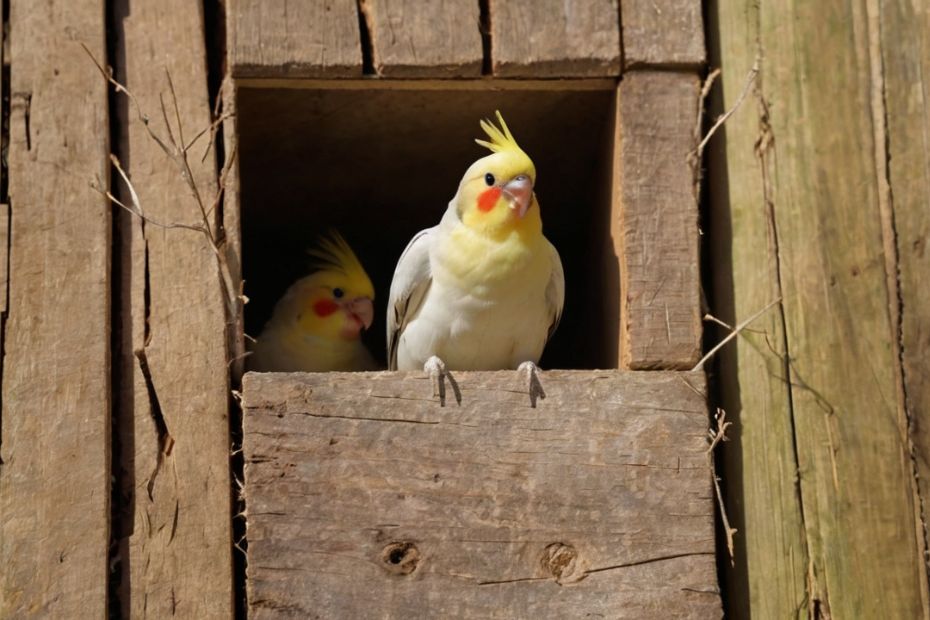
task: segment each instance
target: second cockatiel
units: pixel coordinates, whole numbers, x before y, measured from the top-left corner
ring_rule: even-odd
[[[272,316],[257,339],[247,363],[250,370],[269,372],[289,372],[364,371],[378,368],[370,353],[360,339],[361,331],[370,327],[373,317],[374,288],[367,274],[353,251],[340,235],[333,232],[308,253],[317,261],[313,273],[296,281],[276,304]]]
[[[558,252],[543,235],[540,209],[534,193],[536,171],[533,162],[518,145],[498,111],[499,128],[484,120],[480,125],[491,141],[476,140],[493,152],[470,165],[438,226],[416,233],[399,259],[391,285],[387,317],[388,368],[410,370],[424,368],[438,383],[441,402],[444,394],[443,377],[450,370],[487,370],[520,369],[527,372],[531,404],[535,405],[537,394],[542,395],[535,366],[558,323],[564,303],[564,275]]]

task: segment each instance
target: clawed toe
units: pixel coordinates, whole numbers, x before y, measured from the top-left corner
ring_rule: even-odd
[[[433,398],[438,396],[441,408],[445,406],[446,394],[445,381],[447,378],[453,391],[457,404],[461,406],[461,394],[457,383],[452,375],[447,369],[443,361],[437,356],[431,356],[424,365],[424,370],[430,378],[433,386]]]
[[[539,377],[540,370],[534,362],[529,361],[519,364],[517,371],[521,374],[526,374],[526,380],[527,390],[530,400],[530,404],[532,408],[536,408],[537,400],[546,398],[546,394]]]

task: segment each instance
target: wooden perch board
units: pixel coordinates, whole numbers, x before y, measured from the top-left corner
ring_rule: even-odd
[[[642,65],[687,67],[699,67],[706,60],[701,0],[622,0],[622,27],[624,66],[628,68]]]
[[[89,186],[92,182],[107,183],[108,125],[106,84],[80,46],[83,42],[99,60],[106,56],[103,0],[55,3],[13,0],[10,5],[12,71],[9,158],[9,190],[12,210],[8,319],[5,326],[0,480],[0,618],[107,618],[110,500],[110,210],[105,198]]]
[[[456,373],[463,405],[441,408],[431,396],[431,383],[419,373],[313,374],[246,374],[244,381],[244,447],[246,467],[249,614],[251,618],[298,616],[325,618],[382,618],[516,618],[520,617],[707,618],[721,615],[714,556],[713,500],[707,454],[707,420],[702,373],[591,371],[550,371],[541,377],[549,397],[532,410],[514,372]]]
[[[490,5],[491,37],[491,55],[494,75],[498,77],[593,77],[616,76],[620,74],[620,58],[619,9],[617,0],[491,0]]]
[[[430,77],[434,78],[477,77],[481,75],[483,56],[479,4],[476,0],[440,0],[429,2],[418,0],[361,0],[360,7],[365,19],[370,37],[374,69],[380,75],[388,77]]]
[[[621,261],[621,359],[623,367],[635,369],[664,368],[690,369],[700,358],[702,335],[700,293],[698,209],[694,189],[694,176],[688,161],[689,154],[695,147],[698,95],[698,77],[691,73],[637,71],[628,73],[620,84],[617,108],[615,154],[617,196],[613,203],[616,210],[611,225],[617,255]]]
[[[345,0],[231,0],[229,6],[229,51],[233,76],[239,77],[335,78],[340,77],[362,77],[362,53],[357,2]]]

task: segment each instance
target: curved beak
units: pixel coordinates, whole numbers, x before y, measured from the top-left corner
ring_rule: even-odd
[[[507,197],[510,202],[510,208],[516,211],[519,217],[523,218],[531,205],[533,194],[533,183],[529,176],[520,174],[509,181],[502,187],[502,194]]]
[[[357,318],[366,330],[371,326],[374,315],[373,303],[371,299],[367,297],[357,297],[345,303],[344,308],[352,315]]]

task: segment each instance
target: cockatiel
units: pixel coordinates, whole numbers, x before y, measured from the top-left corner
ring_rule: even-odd
[[[248,362],[249,370],[283,372],[302,371],[311,372],[376,370],[377,365],[360,338],[361,331],[370,327],[373,319],[374,288],[367,274],[351,248],[337,232],[321,239],[318,246],[308,252],[317,262],[313,273],[296,281],[276,304],[272,316],[257,339]]]
[[[402,254],[395,269],[388,302],[387,341],[389,369],[409,370],[423,368],[433,379],[441,401],[444,405],[444,377],[448,377],[459,401],[457,389],[447,370],[489,370],[516,369],[526,372],[531,405],[535,406],[537,396],[544,397],[535,366],[560,319],[564,302],[564,276],[559,254],[543,234],[540,209],[533,190],[536,178],[535,165],[517,143],[498,111],[499,129],[489,121],[479,123],[491,141],[475,140],[493,152],[470,165],[438,226],[416,233]]]

